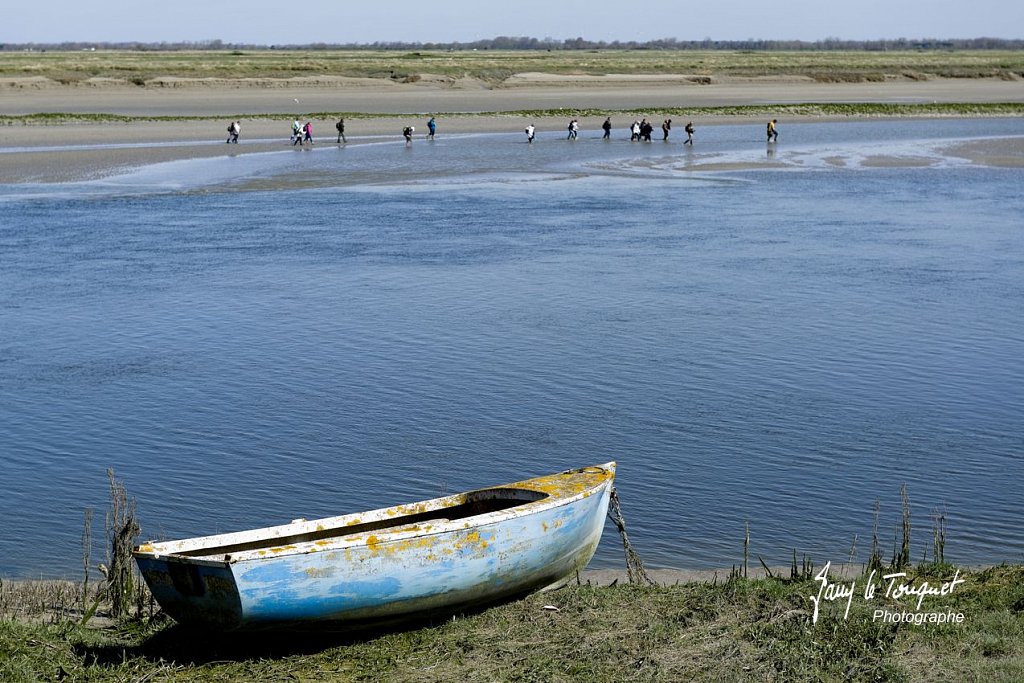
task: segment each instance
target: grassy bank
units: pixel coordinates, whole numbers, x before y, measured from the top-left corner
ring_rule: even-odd
[[[960,583],[946,596],[926,596],[921,613],[963,614],[963,624],[887,623],[875,617],[875,610],[914,613],[916,597],[885,598],[883,581],[875,598],[864,599],[867,577],[860,577],[846,618],[846,599],[822,604],[815,624],[811,597],[820,593],[816,570],[797,579],[740,579],[669,586],[575,586],[455,619],[394,632],[345,636],[283,634],[210,636],[191,632],[159,616],[138,618],[115,625],[92,618],[84,627],[74,599],[46,606],[45,591],[36,586],[29,600],[15,599],[10,583],[0,589],[0,608],[8,614],[0,619],[0,680],[179,681],[280,681],[284,680],[391,681],[609,681],[751,680],[1024,681],[1024,566],[1001,566],[974,572],[959,572]],[[910,571],[907,584],[938,586],[954,577],[953,567],[933,565]]]
[[[475,118],[502,117],[548,118],[617,116],[632,117],[654,111],[666,117],[720,119],[778,116],[798,118],[965,117],[1003,117],[1024,116],[1024,103],[932,103],[910,104],[868,103],[804,103],[798,104],[704,107],[640,107],[629,110],[611,109],[533,109],[485,112],[434,112],[438,118],[452,117]],[[110,113],[45,112],[22,115],[0,115],[0,126],[31,125],[59,125],[71,123],[111,123],[208,121],[208,116],[173,116],[161,115],[145,116]],[[331,111],[327,112],[306,112],[290,114],[257,114],[235,113],[233,117],[249,120],[288,120],[294,116],[319,120],[394,118],[407,118],[410,114]]]
[[[0,52],[0,77],[43,77],[68,85],[94,78],[114,78],[141,86],[157,78],[269,78],[284,79],[308,76],[339,76],[415,80],[420,73],[453,78],[473,78],[497,85],[515,73],[534,72],[570,75],[640,74],[747,77],[800,76],[823,82],[879,81],[889,77],[920,79],[932,77],[970,78],[989,77],[1016,79],[1024,76],[1024,53],[1017,51],[812,51],[776,52],[732,51],[626,50],[554,51],[501,50],[416,52],[360,50],[288,51],[283,50],[138,52],[120,51],[81,52]]]

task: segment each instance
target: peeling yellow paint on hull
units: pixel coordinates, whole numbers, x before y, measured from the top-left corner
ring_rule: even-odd
[[[231,629],[302,623],[325,625],[416,617],[430,611],[451,610],[492,602],[563,583],[585,567],[595,552],[603,530],[615,473],[615,462],[431,500],[321,520],[298,520],[288,525],[178,541],[150,542],[135,549],[137,561],[159,604],[176,619]]]

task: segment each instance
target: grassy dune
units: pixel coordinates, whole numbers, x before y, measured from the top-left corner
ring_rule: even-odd
[[[287,78],[306,76],[340,76],[407,79],[425,73],[455,78],[472,77],[497,85],[513,74],[525,72],[560,74],[660,74],[737,77],[802,76],[825,82],[879,80],[892,76],[910,78],[948,77],[961,78],[994,77],[1014,79],[1024,76],[1024,51],[915,51],[857,52],[829,51],[757,52],[648,50],[404,52],[363,50],[341,51],[261,51],[205,51],[143,52],[121,51],[72,52],[0,52],[0,77],[45,77],[61,83],[75,83],[91,78],[115,78],[142,85],[150,79],[162,77],[201,78]]]

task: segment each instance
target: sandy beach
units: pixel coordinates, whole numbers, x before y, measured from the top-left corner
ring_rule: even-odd
[[[871,103],[1024,102],[1024,82],[993,79],[894,80],[870,83],[818,83],[805,78],[721,80],[702,85],[683,78],[659,78],[640,76],[558,76],[519,73],[497,89],[473,80],[453,82],[428,78],[412,83],[357,78],[303,79],[277,82],[173,81],[143,88],[109,81],[64,86],[44,79],[0,79],[0,118],[52,112],[76,114],[113,114],[144,119],[148,117],[189,117],[183,120],[25,124],[9,117],[0,128],[0,183],[69,181],[108,176],[133,167],[170,160],[273,151],[287,147],[291,119],[296,116],[312,122],[319,143],[335,143],[334,119],[319,118],[310,112],[347,111],[356,116],[347,120],[346,133],[351,145],[390,134],[398,138],[404,125],[413,125],[423,134],[429,113],[438,114],[439,135],[484,132],[519,132],[532,121],[540,133],[563,130],[565,116],[539,117],[494,113],[536,110],[589,109],[629,112],[659,120],[659,108],[783,105],[805,103]],[[979,164],[1024,166],[1024,147],[1017,141],[1010,145],[960,145],[953,153]],[[698,126],[753,123],[750,116],[698,117]],[[241,144],[225,146],[226,126],[230,120],[242,121]],[[581,118],[581,130],[598,130],[603,117]],[[629,123],[620,115],[615,127],[622,129]]]

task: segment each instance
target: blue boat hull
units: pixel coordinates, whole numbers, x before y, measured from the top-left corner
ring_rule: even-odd
[[[555,498],[461,522],[442,519],[389,530],[363,533],[341,545],[322,540],[256,552],[228,553],[221,560],[137,551],[137,562],[157,601],[175,620],[229,629],[293,625],[337,626],[423,617],[492,603],[564,583],[587,565],[600,541],[609,502],[615,464],[610,464],[612,476],[563,500]]]

